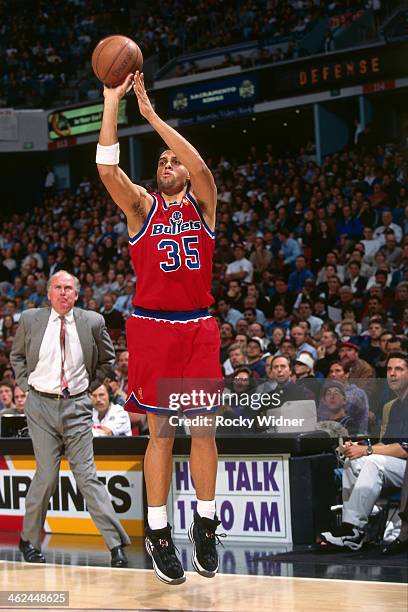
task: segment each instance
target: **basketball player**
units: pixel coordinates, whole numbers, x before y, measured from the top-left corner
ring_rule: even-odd
[[[159,381],[165,379],[221,379],[219,360],[219,334],[216,322],[208,313],[208,306],[214,301],[210,293],[217,195],[214,179],[209,169],[194,147],[155,113],[145,90],[143,73],[128,76],[122,85],[113,89],[104,88],[104,109],[96,160],[100,176],[111,197],[126,215],[131,257],[137,280],[133,314],[127,319],[127,334],[129,361],[127,409],[147,413],[150,437],[144,463],[148,505],[148,524],[145,541],[157,577],[170,585],[185,582],[184,570],[176,554],[166,513],[166,505],[172,473],[172,451],[174,435],[161,435],[162,425],[174,411],[159,401],[157,390]],[[196,435],[192,432],[190,467],[197,495],[197,510],[188,534],[193,544],[193,565],[197,572],[206,577],[213,577],[218,569],[217,539],[216,530],[219,523],[215,513],[215,490],[217,466],[217,450],[212,428],[209,435]],[[158,193],[149,193],[142,187],[133,183],[119,167],[119,147],[117,133],[117,116],[119,101],[133,84],[140,112],[169,147],[159,157],[157,169]],[[196,406],[192,413],[209,413],[206,406]]]

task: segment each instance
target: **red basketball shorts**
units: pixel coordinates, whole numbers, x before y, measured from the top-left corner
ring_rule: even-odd
[[[129,355],[128,376],[128,397],[126,403],[126,409],[131,412],[143,413],[148,412],[167,415],[176,413],[180,410],[190,414],[213,412],[220,406],[214,394],[221,389],[220,344],[219,331],[215,319],[208,315],[207,309],[186,312],[154,311],[136,308],[134,313],[127,319],[126,330]]]

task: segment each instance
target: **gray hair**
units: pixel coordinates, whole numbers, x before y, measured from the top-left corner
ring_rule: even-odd
[[[60,270],[56,272],[50,277],[49,278],[47,282],[47,292],[50,290],[53,279],[57,276],[63,273],[64,274],[69,275],[74,281],[75,289],[78,294],[79,294],[80,290],[80,282],[78,278],[69,272],[65,270]]]
[[[244,355],[245,357],[245,352],[242,347],[239,343],[235,343],[231,344],[228,350],[228,354],[235,350],[240,350],[243,356]]]

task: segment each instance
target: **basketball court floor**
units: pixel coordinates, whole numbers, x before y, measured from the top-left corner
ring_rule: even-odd
[[[224,543],[224,547],[220,547],[220,573],[213,579],[202,578],[193,571],[190,563],[191,547],[187,541],[178,540],[177,544],[187,573],[187,582],[178,586],[167,586],[155,578],[141,538],[134,538],[132,546],[126,549],[129,560],[129,569],[108,568],[109,554],[99,536],[46,536],[43,543],[47,565],[25,564],[17,548],[17,535],[13,533],[0,533],[0,591],[38,592],[65,591],[69,593],[69,603],[52,607],[45,603],[34,603],[30,606],[19,604],[11,605],[0,595],[0,610],[42,610],[53,609],[78,611],[167,612],[242,612],[273,610],[308,612],[316,609],[320,612],[340,609],[345,612],[361,608],[381,612],[404,610],[408,608],[408,591],[407,587],[408,559],[405,555],[383,560],[375,549],[357,553],[321,554],[307,548],[299,548],[293,551],[291,546],[276,545]]]

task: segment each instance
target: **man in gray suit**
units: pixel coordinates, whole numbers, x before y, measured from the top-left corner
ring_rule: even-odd
[[[59,271],[50,278],[48,285],[48,298],[52,307],[27,310],[21,316],[10,356],[18,386],[29,393],[26,401],[25,412],[37,463],[37,469],[26,498],[26,510],[19,547],[26,561],[36,563],[45,563],[45,558],[41,552],[41,534],[47,511],[48,503],[56,488],[62,454],[66,455],[79,488],[86,501],[87,507],[96,525],[101,532],[111,552],[111,565],[117,567],[128,565],[122,548],[131,542],[115,515],[109,497],[103,484],[98,480],[93,458],[92,404],[87,392],[96,389],[111,372],[115,353],[102,316],[94,312],[73,308],[79,293],[79,280],[65,271]]]

